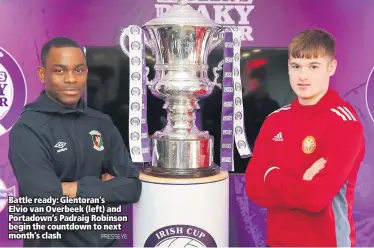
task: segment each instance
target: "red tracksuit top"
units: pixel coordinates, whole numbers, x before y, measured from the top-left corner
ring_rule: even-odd
[[[268,209],[267,224],[267,245],[272,246],[307,246],[312,247],[321,246],[330,247],[335,246],[353,247],[355,243],[355,228],[352,215],[352,209],[354,198],[354,189],[359,168],[365,152],[365,145],[363,127],[353,107],[345,101],[334,91],[330,89],[316,105],[310,106],[301,106],[297,100],[271,113],[266,119],[256,140],[253,156],[248,165],[245,176],[246,182],[246,191],[249,198],[259,205]],[[324,168],[310,181],[302,180],[304,172],[316,161],[322,157],[327,160]],[[280,167],[269,171],[264,181],[264,175],[267,170],[274,166]]]

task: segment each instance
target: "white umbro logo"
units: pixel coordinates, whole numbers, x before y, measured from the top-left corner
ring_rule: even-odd
[[[272,140],[275,141],[283,141],[282,132],[280,132],[275,136],[274,136]]]
[[[63,151],[65,151],[68,149],[63,147],[67,146],[66,145],[66,143],[64,142],[59,141],[59,142],[53,147],[58,148],[57,153],[59,153]]]

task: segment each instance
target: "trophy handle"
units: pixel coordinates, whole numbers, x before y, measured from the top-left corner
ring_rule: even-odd
[[[126,37],[130,36],[129,35],[129,28],[124,28],[123,30],[122,28],[122,33],[120,37],[120,45],[123,52],[129,57],[129,51],[127,47],[126,46],[126,41],[125,43]],[[149,40],[145,42],[145,44],[146,46],[151,49],[153,56],[155,53],[155,45],[156,45],[154,40]]]
[[[157,70],[156,70],[154,79],[153,80],[149,80],[148,78],[150,69],[149,69],[148,65],[146,68],[147,84],[148,88],[153,91],[155,83],[159,81],[160,77],[160,72]],[[145,43],[145,44],[151,51],[154,56],[156,55],[157,44],[155,40],[147,40]]]
[[[129,30],[128,28],[124,28],[123,30],[122,28],[122,32],[120,38],[120,46],[122,50],[126,55],[126,56],[130,57],[128,48],[126,46],[125,40],[129,35]]]
[[[213,72],[214,76],[213,85],[219,87],[221,89],[222,89],[222,85],[221,83],[217,83],[218,77],[219,79],[219,75],[218,71],[221,71],[223,68],[224,63],[224,59],[219,62],[218,66],[213,68]]]
[[[129,35],[129,28],[123,28],[122,31],[120,38],[120,46],[122,50],[126,55],[126,56],[130,57],[129,51],[126,45],[126,41],[125,43],[126,37],[130,36]],[[149,82],[148,75],[150,70],[148,66],[146,68],[146,74],[147,80],[146,85],[151,89],[153,88],[154,84],[154,80],[150,80]],[[155,53],[155,44],[153,40],[150,40],[145,42],[145,45],[150,48],[153,54]]]
[[[224,32],[219,32],[217,36],[215,37],[213,37],[212,41],[212,45],[211,43],[210,48],[209,53],[213,50],[223,42],[224,42]]]

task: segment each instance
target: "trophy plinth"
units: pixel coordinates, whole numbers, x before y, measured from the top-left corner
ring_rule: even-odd
[[[141,27],[131,26],[123,30],[120,41],[121,48],[130,59],[130,136],[130,153],[134,162],[151,162],[143,167],[144,173],[164,177],[202,177],[215,175],[220,171],[219,167],[213,163],[213,137],[207,132],[199,130],[196,125],[196,111],[199,107],[198,103],[200,99],[207,97],[211,94],[215,86],[222,87],[217,82],[219,75],[217,71],[223,69],[224,61],[213,69],[215,80],[210,80],[208,76],[208,57],[211,51],[224,41],[224,28],[207,18],[187,4],[187,0],[180,0],[177,5],[170,8],[168,12],[146,23]],[[164,107],[167,111],[167,124],[164,129],[156,132],[151,138],[152,142],[147,142],[146,109],[146,86],[150,89],[153,95],[166,101]],[[144,56],[145,45],[150,48],[155,58],[155,78],[148,82]],[[225,132],[228,141],[232,139],[232,125]],[[237,38],[229,44],[240,47],[240,42]],[[231,103],[227,104],[227,110],[233,112],[233,102],[231,98]],[[223,157],[224,162],[230,165],[232,158]],[[125,44],[125,37],[129,37],[129,49]],[[232,99],[233,89],[227,89]],[[236,61],[240,61],[240,55],[235,56]],[[225,144],[227,148],[232,149],[231,145]],[[232,67],[233,58],[229,61]],[[232,115],[228,120],[232,122]]]

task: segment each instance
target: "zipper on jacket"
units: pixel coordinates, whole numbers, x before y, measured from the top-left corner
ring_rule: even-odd
[[[72,134],[74,141],[75,145],[76,143],[76,148],[75,153],[77,157],[76,159],[77,165],[77,169],[76,167],[77,174],[81,174],[84,167],[83,162],[84,155],[83,157],[84,150],[83,152],[81,141],[77,135],[76,134],[76,119],[80,117],[76,114],[75,113],[72,117]]]

